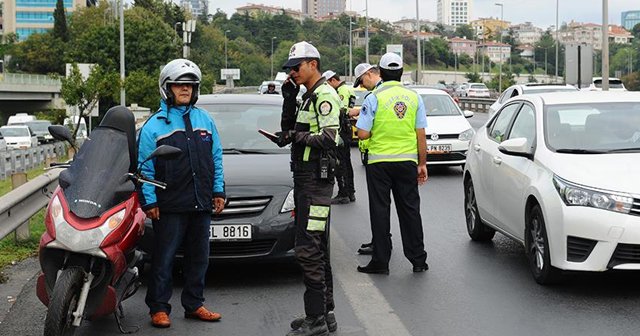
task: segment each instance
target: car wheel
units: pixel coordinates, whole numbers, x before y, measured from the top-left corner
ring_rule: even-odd
[[[525,248],[531,271],[536,282],[542,285],[551,284],[557,282],[560,278],[561,274],[560,270],[552,266],[550,262],[550,252],[548,238],[544,219],[542,211],[539,205],[535,205],[531,210],[526,220],[525,233]]]
[[[473,241],[489,241],[495,236],[495,230],[485,225],[481,220],[478,209],[473,184],[470,178],[464,182],[465,195],[464,199],[465,205],[465,214],[467,230],[468,234]]]

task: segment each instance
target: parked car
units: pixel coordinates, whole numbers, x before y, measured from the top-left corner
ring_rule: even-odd
[[[273,132],[280,129],[280,119],[282,107],[282,97],[278,95],[220,94],[222,95],[201,95],[198,100],[198,106],[208,111],[215,120],[223,148],[225,183],[227,202],[225,209],[218,215],[212,214],[210,238],[211,245],[210,258],[218,260],[236,260],[293,259],[295,238],[293,183],[290,170],[290,148],[280,148],[257,131],[263,129]],[[153,227],[148,220],[141,244],[143,251],[150,252],[153,244]],[[177,256],[182,258],[182,250],[178,250]]]
[[[477,98],[489,98],[490,94],[489,90],[484,83],[468,83],[468,84],[465,88],[464,96],[468,97]]]
[[[36,117],[32,115],[28,115],[27,113],[18,113],[14,115],[9,117],[7,124],[8,125],[24,124],[26,122],[31,121],[35,121]]]
[[[38,143],[35,135],[28,126],[24,125],[8,125],[0,127],[0,132],[6,141],[6,145],[8,149],[26,149],[36,147]]]
[[[465,96],[466,94],[466,90],[468,86],[468,83],[462,83],[458,85],[456,83],[456,86],[454,92],[455,95],[461,97]]]
[[[508,87],[489,108],[490,115],[492,115],[503,106],[508,99],[525,94],[536,94],[552,92],[573,92],[580,91],[572,85],[564,84],[557,84],[527,83],[525,84],[518,84]]]
[[[49,133],[48,128],[52,123],[46,120],[37,120],[33,121],[30,121],[23,123],[31,129],[36,136],[39,143],[45,143],[53,141],[53,136]]]
[[[457,165],[464,166],[465,164],[470,141],[475,133],[475,131],[466,119],[473,116],[473,112],[469,111],[462,112],[451,96],[442,90],[438,89],[419,87],[411,88],[418,93],[423,99],[426,111],[427,119],[427,127],[425,131],[427,139],[427,165],[442,165],[453,166]],[[366,146],[360,146],[361,158],[363,165],[365,160],[364,153],[366,150]]]
[[[574,94],[552,93],[519,96],[510,100],[479,130],[473,139],[464,174],[466,230],[473,241],[492,240],[496,230],[524,245],[529,267],[535,280],[541,284],[553,283],[561,278],[561,270],[581,271],[640,270],[640,180],[636,178],[637,166],[640,161],[640,95],[636,93],[618,92],[578,92]]]
[[[282,84],[281,82],[273,81],[263,81],[261,85],[259,86],[258,91],[260,94],[264,94],[267,91],[269,83],[270,84],[274,84],[275,86],[275,91],[278,91],[276,92],[281,93],[281,88]]]
[[[609,91],[627,91],[623,83],[620,79],[613,77],[608,78],[609,84]],[[587,91],[602,91],[602,77],[593,77],[592,83],[587,88],[581,89]]]

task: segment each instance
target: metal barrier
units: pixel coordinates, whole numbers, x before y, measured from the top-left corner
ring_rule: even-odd
[[[61,157],[66,154],[66,148],[63,142],[56,142],[52,144],[41,145],[35,148],[16,150],[9,150],[0,152],[0,181],[9,178],[13,173],[20,172],[25,172],[38,166],[46,162],[47,158]]]
[[[0,75],[0,83],[9,84],[18,84],[58,86],[61,85],[61,81],[59,79],[55,79],[47,75],[34,74],[12,73],[5,73]]]
[[[47,204],[58,184],[58,176],[63,169],[52,169],[15,189],[0,198],[0,239],[2,239],[18,228],[22,224],[28,220]]]
[[[493,98],[479,98],[459,97],[459,103],[461,110],[469,110],[475,112],[483,112],[488,113],[490,106],[497,100]]]

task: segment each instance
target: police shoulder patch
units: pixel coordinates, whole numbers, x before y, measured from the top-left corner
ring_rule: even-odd
[[[319,113],[324,116],[325,116],[331,113],[332,107],[331,103],[328,101],[323,101],[319,106]]]

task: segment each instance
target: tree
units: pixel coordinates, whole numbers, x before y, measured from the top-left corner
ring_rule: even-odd
[[[460,37],[464,37],[470,40],[473,40],[475,36],[473,28],[469,25],[467,24],[463,24],[465,25],[459,25],[455,30],[455,35]]]
[[[61,80],[61,96],[68,105],[77,107],[79,117],[77,123],[73,131],[72,140],[74,141],[82,119],[90,114],[92,110],[102,97],[113,96],[119,91],[120,85],[118,74],[105,72],[99,65],[95,65],[86,79],[84,79],[77,64],[73,62],[69,77],[55,76]]]
[[[53,33],[53,37],[54,37],[66,43],[69,39],[69,35],[67,25],[65,10],[63,0],[57,0],[55,9],[53,13],[54,21]]]
[[[474,73],[466,73],[465,76],[468,80],[468,82],[473,83],[482,83],[482,81],[481,76],[476,72],[472,72]]]
[[[636,41],[640,39],[640,23],[637,23],[632,29],[632,33],[634,36]]]
[[[502,78],[502,88],[504,89],[515,84],[514,74],[507,72],[503,71]],[[500,86],[500,76],[496,73],[487,84],[487,87],[491,89],[498,90]]]
[[[628,75],[624,76],[623,76],[622,80],[627,90],[632,91],[640,91],[640,72],[635,72]],[[638,26],[637,24],[636,27]]]
[[[53,37],[51,31],[43,34],[32,34],[24,41],[14,45],[13,51],[13,56],[8,67],[14,71],[20,71],[28,73],[46,74],[51,73],[64,74],[64,62],[65,44],[60,40]]]

